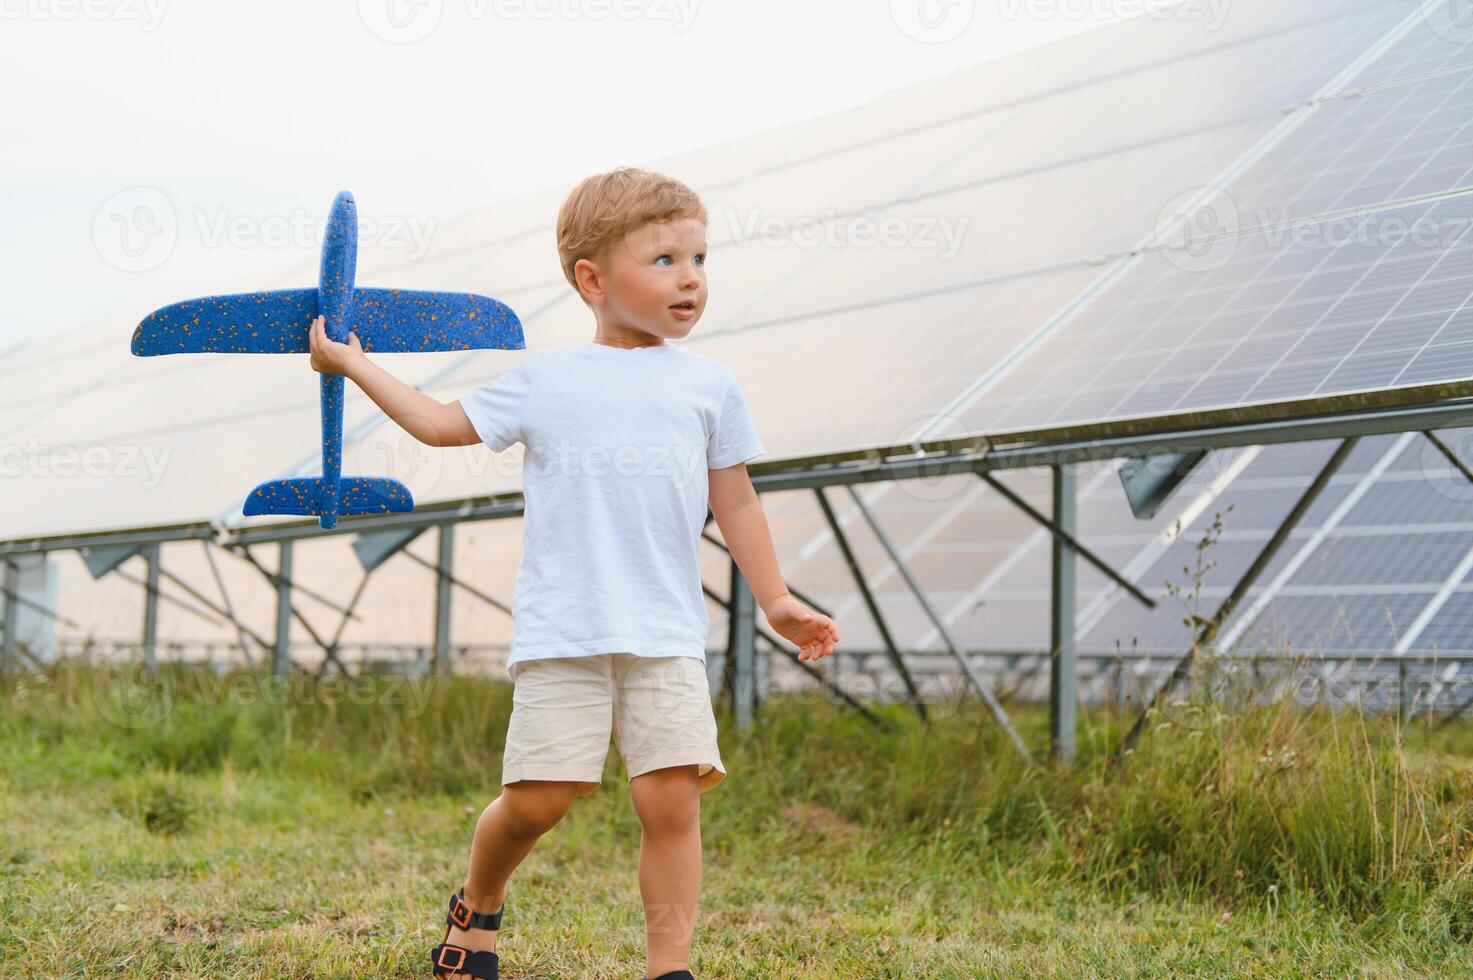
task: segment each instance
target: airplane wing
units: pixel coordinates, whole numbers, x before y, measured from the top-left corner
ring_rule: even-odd
[[[308,353],[308,330],[318,311],[318,289],[312,288],[222,295],[184,301],[154,311],[137,326],[130,345],[133,355],[146,356],[179,353]],[[520,320],[511,309],[499,301],[475,294],[372,288],[354,290],[351,327],[365,352],[399,352],[526,348]]]
[[[490,349],[520,350],[526,348],[522,327],[517,315],[507,306],[496,300],[476,294],[379,288],[356,288],[354,292],[351,326],[365,352],[400,352]]]
[[[301,289],[220,295],[179,302],[154,311],[138,325],[132,338],[131,351],[135,356],[151,356],[176,353],[303,353],[309,351],[308,330],[317,313],[317,287]]]

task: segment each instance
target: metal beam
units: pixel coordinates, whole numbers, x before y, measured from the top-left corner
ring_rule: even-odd
[[[1177,685],[1194,662],[1199,648],[1212,641],[1220,628],[1274,557],[1277,552],[1359,442],[1359,437],[1349,437],[1343,441],[1323,467],[1310,486],[1300,498],[1211,619],[1204,624],[1187,654],[1180,659],[1165,683],[1157,690],[1125,736],[1121,748],[1122,753],[1132,748],[1143,731],[1151,712]]]
[[[1057,519],[1051,520],[1031,506],[1027,501],[988,472],[979,470],[976,475],[1039,523],[1050,530],[1055,540],[1063,539],[1075,553],[1084,558],[1148,608],[1155,608],[1157,602],[1117,572],[1111,566],[1080,542],[1073,532],[1062,527]],[[1070,472],[1071,484],[1077,484],[1077,478]],[[1053,470],[1056,477],[1060,467],[1056,465]],[[1077,495],[1077,485],[1070,492]]]
[[[1049,710],[1051,757],[1064,762],[1072,761],[1076,753],[1077,703],[1077,672],[1075,627],[1077,570],[1074,534],[1077,527],[1077,476],[1071,465],[1056,465],[1052,470],[1053,523],[1057,529],[1052,538],[1051,561],[1051,632]]]
[[[454,563],[454,533],[455,525],[447,523],[438,526],[438,550],[436,574],[434,644],[434,670],[440,674],[449,674],[451,664],[449,654],[451,627],[452,576]]]
[[[1465,380],[1318,398],[1032,430],[986,434],[818,454],[750,464],[751,480],[759,492],[933,477],[979,469],[994,470],[1173,453],[1473,426],[1473,382]],[[0,543],[0,556],[101,546],[216,537],[227,547],[328,535],[521,516],[525,507],[519,491],[418,506],[413,512],[342,518],[334,529],[323,530],[314,519],[247,527],[216,527],[206,522],[118,531],[15,539]]]
[[[928,617],[940,633],[947,647],[957,661],[963,672],[996,721],[1027,763],[1032,763],[1032,757],[988,683],[983,680],[962,650],[960,643],[933,606],[874,515],[853,486],[847,488],[855,504]]]
[[[277,594],[276,636],[272,662],[273,676],[282,677],[288,673],[290,662],[290,627],[292,615],[291,592],[292,585],[293,543],[290,539],[278,543],[279,557],[278,572],[275,578]]]
[[[510,615],[514,614],[512,607],[451,574],[443,576],[453,585],[462,589],[471,595]],[[399,553],[405,557],[427,569],[440,573],[436,565],[406,549]]]
[[[4,608],[3,617],[3,649],[0,649],[0,675],[7,674],[15,670],[18,653],[17,624],[17,598],[19,594],[19,579],[18,570],[14,562],[6,558],[0,558],[0,565],[3,569]]]
[[[885,620],[869,587],[838,521],[821,487],[815,487],[814,491],[825,517],[828,522],[847,565],[867,607],[892,663],[907,689],[911,705],[923,722],[928,722],[927,710],[911,675],[896,647]]]
[[[159,585],[159,575],[161,559],[161,543],[155,542],[146,546],[143,551],[147,566],[145,588],[145,598],[143,632],[143,649],[145,662],[151,670],[157,666],[157,640]]]
[[[213,556],[213,548],[217,546],[209,541],[203,541],[202,545],[206,560],[221,597],[222,605],[226,616],[235,627],[240,641],[243,655],[247,663],[254,666],[258,659],[252,657],[247,639],[248,636],[256,642],[262,651],[270,649],[270,644],[253,632],[248,631],[240,621],[234,610],[224,582]]]
[[[723,667],[724,685],[739,728],[747,729],[752,726],[756,712],[758,697],[756,688],[755,647],[755,604],[753,595],[734,558],[730,563],[731,577],[727,651]]]

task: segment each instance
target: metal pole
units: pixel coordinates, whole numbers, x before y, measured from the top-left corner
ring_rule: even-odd
[[[1052,758],[1067,762],[1074,758],[1076,749],[1077,700],[1077,671],[1075,625],[1076,607],[1076,550],[1072,544],[1077,526],[1076,490],[1077,476],[1072,466],[1066,463],[1052,466],[1053,521],[1059,531],[1052,536],[1050,691],[1049,699],[1050,753]]]
[[[161,545],[156,542],[146,546],[143,552],[147,563],[143,633],[143,650],[145,662],[150,669],[157,667],[157,638]]]
[[[755,642],[755,601],[750,589],[734,559],[731,564],[729,631],[726,672],[730,682],[730,695],[738,726],[744,729],[752,727],[756,711]]]
[[[290,628],[292,615],[291,599],[293,552],[293,540],[284,538],[279,544],[279,565],[276,577],[277,593],[277,612],[276,635],[272,664],[273,676],[284,677],[289,669]]]
[[[15,668],[17,660],[17,599],[19,587],[18,569],[10,559],[0,559],[3,563],[4,606],[3,623],[3,655],[0,655],[0,674],[7,673]]]
[[[453,563],[454,524],[440,524],[438,536],[438,557],[436,583],[436,611],[434,641],[434,668],[437,674],[448,674],[450,669],[449,654],[451,623],[451,611]]]

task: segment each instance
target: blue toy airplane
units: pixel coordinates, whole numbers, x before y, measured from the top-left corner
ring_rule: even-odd
[[[155,311],[138,324],[130,348],[137,357],[181,353],[309,353],[309,327],[318,314],[324,317],[327,337],[346,344],[351,329],[365,352],[396,352],[526,348],[522,327],[515,313],[500,301],[472,294],[354,287],[357,249],[356,204],[346,190],[336,196],[325,232],[318,287],[206,297],[180,302]],[[244,515],[279,514],[317,516],[322,529],[334,528],[340,515],[411,511],[414,505],[409,489],[393,479],[341,475],[344,377],[321,373],[322,476],[268,481],[252,490],[243,507]]]

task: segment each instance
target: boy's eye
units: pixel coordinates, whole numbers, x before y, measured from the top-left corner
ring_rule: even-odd
[[[671,258],[669,255],[661,255],[656,258],[655,262],[658,264],[663,260]]]
[[[694,258],[698,265],[704,265],[705,257],[704,253],[699,253]],[[659,256],[654,260],[657,264],[666,259],[674,259],[667,253]]]

